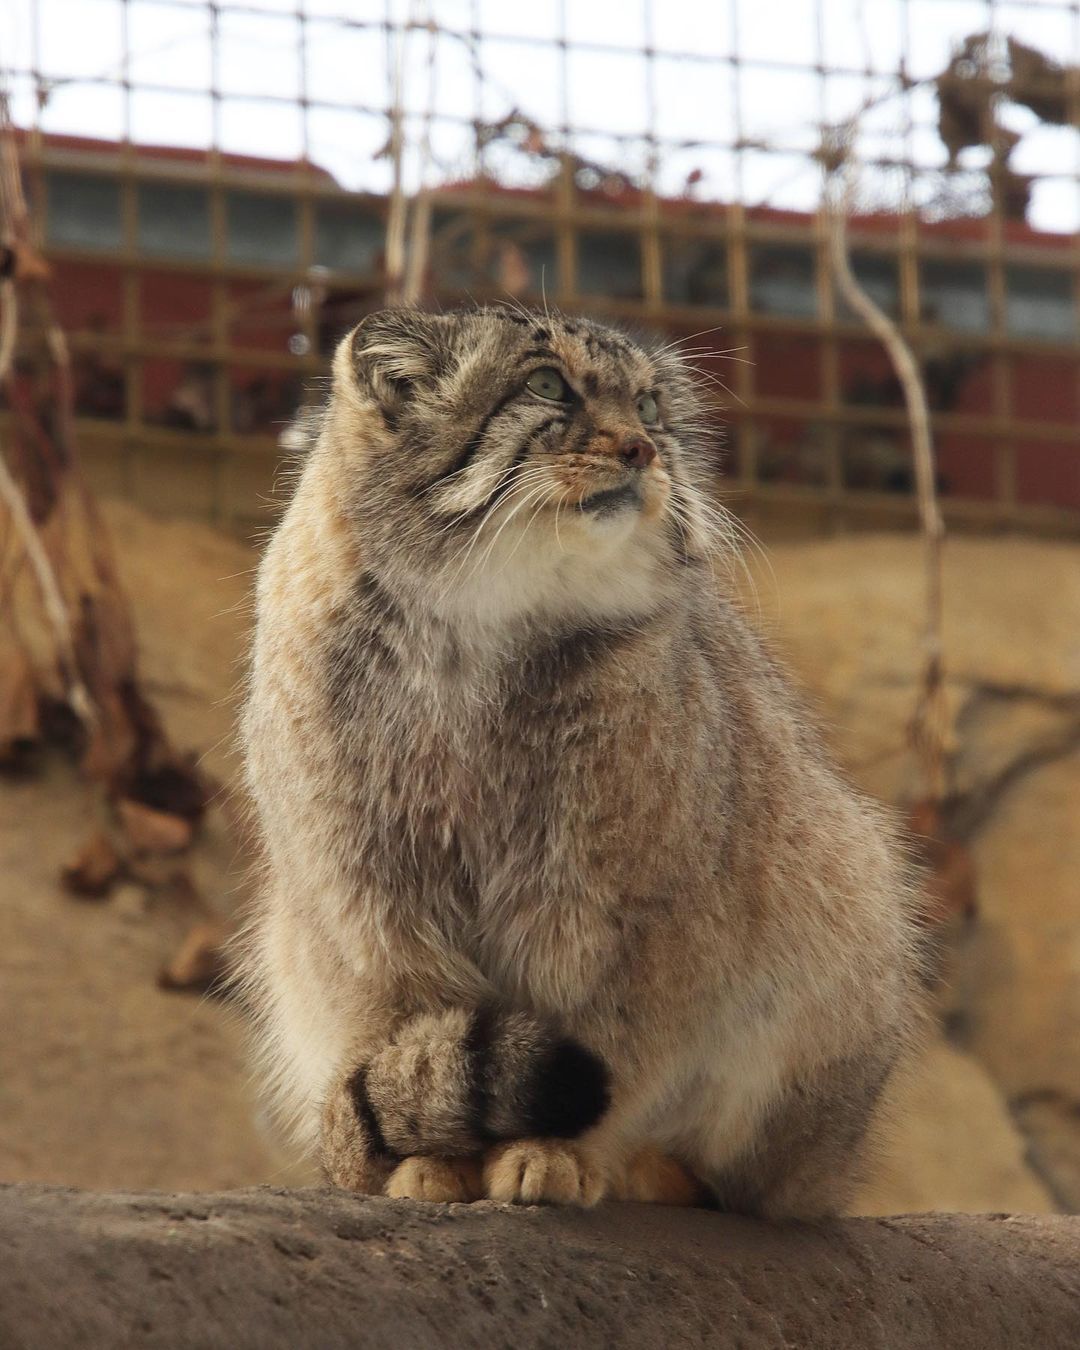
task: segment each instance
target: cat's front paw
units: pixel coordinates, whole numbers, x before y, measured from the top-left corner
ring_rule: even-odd
[[[492,1200],[519,1203],[551,1203],[592,1207],[603,1197],[607,1189],[607,1173],[586,1150],[566,1140],[550,1139],[529,1139],[499,1145],[489,1151],[484,1159],[483,1176],[485,1194]]]
[[[430,1156],[411,1156],[400,1162],[386,1181],[385,1194],[391,1198],[419,1200],[440,1203],[469,1203],[485,1195],[479,1160],[467,1158],[446,1158]]]

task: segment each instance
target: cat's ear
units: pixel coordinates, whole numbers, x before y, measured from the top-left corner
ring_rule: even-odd
[[[448,367],[451,355],[449,320],[443,316],[405,307],[380,311],[366,317],[353,332],[351,340],[353,365],[361,387],[378,405],[389,421],[396,417],[415,390],[434,382]]]

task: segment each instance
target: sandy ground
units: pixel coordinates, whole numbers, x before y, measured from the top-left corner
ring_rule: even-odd
[[[144,910],[127,892],[108,902],[75,901],[58,888],[56,875],[98,814],[92,795],[58,762],[41,779],[0,787],[0,947],[3,965],[0,995],[0,1174],[7,1180],[44,1180],[100,1188],[125,1185],[173,1189],[236,1185],[273,1179],[282,1163],[259,1133],[242,1051],[242,1027],[224,1006],[189,995],[167,993],[156,988],[155,973],[174,948],[192,915],[160,898]]]
[[[225,1004],[158,989],[155,976],[197,915],[166,888],[155,895],[127,889],[102,902],[72,899],[58,884],[59,872],[100,818],[100,801],[60,756],[52,756],[39,777],[0,781],[0,1179],[54,1181],[89,1187],[203,1188],[311,1178],[310,1170],[290,1164],[261,1126],[246,1060],[243,1024]],[[203,750],[206,767],[220,781],[235,773],[232,693],[240,673],[252,552],[202,525],[157,521],[121,504],[108,513],[135,608],[147,689],[162,709],[177,744]],[[218,812],[194,856],[192,871],[201,890],[218,910],[229,913],[243,892],[234,849]]]

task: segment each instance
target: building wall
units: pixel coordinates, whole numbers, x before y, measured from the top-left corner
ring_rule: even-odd
[[[157,506],[239,524],[264,519],[279,459],[277,437],[300,400],[313,396],[337,336],[380,300],[385,201],[340,191],[329,176],[310,166],[113,146],[61,137],[24,142],[27,182],[40,238],[55,270],[54,301],[74,353],[77,412],[87,463],[102,484]],[[725,486],[737,507],[770,522],[786,518],[816,530],[842,522],[911,519],[912,476],[900,390],[880,346],[865,336],[832,288],[819,221],[793,213],[649,200],[626,189],[580,188],[568,166],[546,189],[508,191],[472,181],[433,193],[428,294],[439,301],[516,298],[557,303],[684,338],[726,425]],[[852,223],[854,267],[867,289],[900,323],[919,356],[935,420],[940,486],[956,519],[1074,530],[1080,523],[1080,332],[1077,297],[1080,267],[1074,242],[1008,223],[994,231],[978,220],[922,225],[910,218],[871,217]]]

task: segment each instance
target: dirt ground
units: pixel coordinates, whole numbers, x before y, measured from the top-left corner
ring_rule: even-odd
[[[262,1120],[248,1071],[241,1015],[223,1002],[159,989],[155,977],[195,918],[190,902],[171,889],[123,888],[105,901],[79,901],[61,891],[57,874],[98,818],[99,803],[57,756],[33,778],[0,781],[0,1181],[45,1181],[99,1189],[215,1190],[252,1183],[301,1184],[313,1178],[310,1166],[290,1156]],[[231,734],[243,655],[253,551],[200,524],[159,521],[129,506],[114,504],[107,511],[136,611],[147,689],[160,704],[177,743],[203,750],[206,768],[223,784],[235,779],[238,767]],[[880,1149],[881,1160],[858,1208],[869,1213],[924,1209],[1048,1211],[1061,1203],[1030,1163],[1030,1140],[1018,1129],[1006,1092],[979,1055],[938,1039],[902,1086],[902,1103]],[[824,544],[816,552],[776,551],[777,574],[789,611],[778,623],[782,635],[792,630],[791,605],[800,585],[820,587],[803,598],[819,648],[800,670],[812,688],[814,662],[823,663],[833,681],[848,667],[862,678],[866,662],[883,661],[880,633],[857,660],[827,635],[827,616],[813,610],[830,591],[829,575],[860,575],[858,557]],[[191,863],[197,887],[219,913],[230,914],[245,896],[243,877],[221,813],[216,811]],[[895,546],[869,543],[892,568],[885,590],[902,593],[902,573],[917,577],[915,554],[906,540]],[[866,718],[839,687],[824,704],[834,726],[866,721],[870,735],[881,735],[883,709]],[[980,547],[958,566],[984,581],[985,559]],[[894,670],[876,685],[896,705]],[[860,610],[874,599],[860,594]]]
[[[260,1133],[242,1051],[242,1028],[225,1007],[194,996],[163,992],[155,985],[155,973],[176,946],[191,916],[182,906],[125,892],[106,902],[73,900],[56,885],[59,869],[76,848],[98,812],[90,793],[72,781],[66,766],[54,764],[41,780],[0,787],[0,946],[3,968],[0,991],[0,1172],[5,1180],[46,1180],[99,1188],[122,1186],[201,1188],[209,1184],[229,1186],[274,1179],[281,1163]]]
[[[57,884],[60,870],[100,818],[100,801],[61,757],[52,756],[39,776],[0,782],[0,1179],[56,1181],[98,1189],[122,1186],[191,1189],[307,1179],[311,1172],[288,1162],[261,1125],[244,1051],[242,1022],[228,1005],[157,988],[156,976],[198,914],[169,886],[153,892],[127,886],[104,901],[74,899]],[[206,770],[225,783],[237,770],[231,738],[253,552],[201,525],[159,521],[118,503],[107,513],[136,612],[147,690],[158,703],[179,746],[202,749]],[[198,887],[219,912],[229,913],[244,893],[235,850],[220,812],[215,811],[191,867]]]

